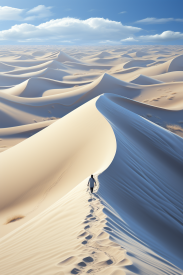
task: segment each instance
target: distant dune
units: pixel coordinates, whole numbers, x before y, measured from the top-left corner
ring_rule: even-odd
[[[129,82],[141,85],[150,85],[162,83],[162,81],[157,80],[153,78],[148,77],[143,75],[139,75],[139,76]]]

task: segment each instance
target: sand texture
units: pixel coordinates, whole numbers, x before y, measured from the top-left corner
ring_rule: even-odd
[[[139,274],[146,275],[183,274],[183,46],[111,46],[89,47],[24,46],[9,46],[0,48],[0,263],[0,274],[5,275],[15,274],[20,275],[48,275],[91,274],[112,275]],[[91,196],[87,184],[90,174],[94,174],[97,184]]]

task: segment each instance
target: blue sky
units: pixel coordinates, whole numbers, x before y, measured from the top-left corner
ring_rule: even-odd
[[[28,1],[16,0],[0,0],[0,45],[12,44],[25,45],[34,44],[75,45],[90,44],[94,45],[119,44],[125,45],[138,44],[146,45],[150,44],[179,45],[183,45],[183,0],[88,0],[51,0],[38,1],[34,0]]]

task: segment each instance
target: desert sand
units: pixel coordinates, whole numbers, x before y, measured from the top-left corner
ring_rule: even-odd
[[[106,46],[94,47],[24,46],[1,46],[0,53],[0,252],[0,274],[37,275],[95,274],[108,275],[142,274],[146,275],[183,274],[183,46]],[[88,179],[92,173],[95,177],[97,184],[92,197],[87,187]]]

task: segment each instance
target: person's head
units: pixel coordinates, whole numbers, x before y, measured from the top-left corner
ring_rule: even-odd
[[[91,178],[93,178],[93,175],[91,175]]]

